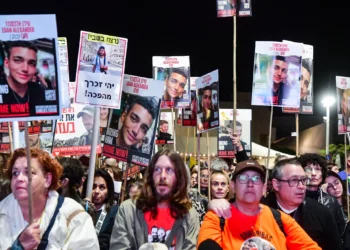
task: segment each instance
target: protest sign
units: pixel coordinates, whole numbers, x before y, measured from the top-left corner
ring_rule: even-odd
[[[164,92],[162,98],[161,108],[179,108],[188,107],[190,102],[190,67],[189,56],[170,57],[166,57],[154,56],[152,60],[153,62],[153,79],[163,81],[164,88]]]
[[[190,107],[188,108],[184,108],[182,114],[183,112],[182,121],[182,126],[194,126],[194,128],[197,124],[197,107],[196,88],[196,84],[195,82],[198,77],[192,77],[190,78],[191,82],[191,100]]]
[[[49,120],[58,118],[60,113],[60,76],[57,72],[58,59],[57,40],[57,32],[55,15],[2,15],[0,18],[0,56],[3,63],[0,67],[0,121],[7,121],[18,120],[22,121],[37,120]]]
[[[236,15],[236,10],[237,6],[236,4],[236,0],[217,0],[217,17],[231,17]]]
[[[349,122],[350,116],[350,77],[348,77],[336,76],[337,101],[338,126],[338,134],[344,134],[350,132],[350,120]]]
[[[300,82],[301,68],[302,48],[302,44],[292,43],[270,42],[256,42],[254,65],[254,69],[252,95],[252,105],[288,107],[294,107],[298,108],[300,104]]]
[[[65,37],[59,37],[58,40],[58,50],[59,66],[59,70],[61,78],[61,97],[62,103],[61,108],[66,108],[70,107],[69,92],[69,66],[67,40]]]
[[[141,77],[129,75],[124,76],[122,97],[120,110],[114,109],[110,114],[109,120],[104,140],[103,155],[117,159],[126,162],[144,166],[148,166],[151,158],[154,145],[154,141],[156,132],[156,125],[159,118],[159,114],[161,97],[163,93],[163,89],[159,87],[163,82]]]
[[[81,31],[81,35],[78,58],[76,80],[77,85],[76,88],[75,103],[88,104],[96,106],[118,109],[120,108],[120,102],[123,78],[125,66],[125,62],[127,47],[127,39],[118,37],[101,34],[92,33],[92,32]]]
[[[219,112],[220,119],[220,123],[218,141],[218,156],[224,158],[234,158],[236,149],[232,142],[234,132],[233,119],[233,109],[220,109]],[[236,133],[240,138],[240,142],[247,153],[247,154],[251,154],[251,124],[252,114],[251,110],[247,109],[237,109],[236,120]]]
[[[160,114],[160,118],[158,131],[157,135],[156,144],[173,144],[174,142],[174,130],[173,126],[172,113],[170,112],[161,112]]]
[[[214,129],[219,127],[219,99],[218,101],[219,93],[219,87],[218,70],[209,73],[201,77],[199,77],[195,80],[196,84],[197,94],[197,133],[201,133],[209,130]]]

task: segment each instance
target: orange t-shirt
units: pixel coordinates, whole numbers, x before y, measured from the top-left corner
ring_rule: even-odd
[[[151,212],[145,212],[144,215],[145,220],[148,226],[148,243],[156,242],[160,243],[164,243],[170,232],[175,221],[175,219],[171,216],[170,212],[170,208],[157,208],[158,214],[156,220],[152,219]],[[171,248],[168,248],[175,250],[175,238],[172,243]]]
[[[287,238],[281,231],[269,207],[261,204],[262,208],[259,214],[255,216],[249,216],[242,213],[235,207],[232,204],[231,209],[232,217],[225,222],[224,230],[221,231],[219,218],[214,212],[210,211],[207,213],[201,226],[198,239],[197,248],[204,240],[211,239],[216,242],[225,250],[238,249],[243,250],[260,249],[279,250],[290,249],[307,250],[305,249],[322,250],[318,246],[297,223],[293,218],[288,215],[281,212],[281,217]]]

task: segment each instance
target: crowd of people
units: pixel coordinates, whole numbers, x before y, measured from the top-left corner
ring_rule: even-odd
[[[149,165],[142,173],[143,178],[136,181],[129,180],[125,193],[126,199],[121,203],[114,185],[116,181],[122,181],[123,176],[116,160],[111,158],[105,159],[101,168],[95,170],[91,199],[86,197],[86,169],[84,159],[64,157],[56,158],[41,149],[34,148],[30,150],[32,179],[31,191],[28,187],[27,151],[23,148],[15,150],[7,161],[6,172],[8,179],[4,176],[0,178],[0,249],[166,249],[177,250],[198,249],[202,250],[229,249],[261,250],[284,249],[350,249],[350,233],[348,222],[347,188],[345,184],[346,172],[339,172],[339,167],[317,154],[306,154],[293,158],[278,158],[270,171],[263,166],[248,157],[238,135],[233,140],[237,150],[235,163],[230,159],[215,158],[210,161],[210,168],[205,160],[189,168],[179,154],[168,149],[163,149],[154,155]],[[32,211],[29,203],[30,197],[33,204]],[[350,169],[350,154],[348,165]]]

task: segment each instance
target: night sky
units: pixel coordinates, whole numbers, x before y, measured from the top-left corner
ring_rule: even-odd
[[[74,81],[80,32],[82,30],[128,38],[128,46],[125,73],[152,78],[152,56],[172,56],[189,55],[191,64],[191,76],[200,76],[219,68],[220,90],[220,101],[232,101],[233,35],[233,18],[216,18],[216,0],[193,0],[161,1],[157,0],[145,1],[138,0],[112,1],[108,0],[100,1],[84,1],[78,0],[64,1],[20,1],[3,1],[0,10],[0,14],[57,14],[58,36],[67,37],[70,63],[70,79]],[[350,26],[349,9],[345,0],[339,0],[330,2],[314,0],[298,1],[272,0],[252,0],[253,12],[253,17],[237,17],[237,83],[238,91],[245,92],[251,92],[255,41],[280,41],[284,39],[314,45],[314,103],[319,106],[315,110],[314,115],[301,118],[301,130],[311,125],[321,123],[326,110],[320,105],[322,97],[325,92],[335,94],[335,75],[350,76],[350,44],[348,39]],[[336,118],[335,104],[332,111],[334,120]],[[282,115],[278,108],[276,115]]]

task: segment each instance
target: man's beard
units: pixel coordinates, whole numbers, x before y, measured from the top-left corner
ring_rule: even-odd
[[[162,194],[158,193],[156,188],[155,189],[155,197],[158,202],[162,201],[166,201],[171,199],[171,198],[175,192],[175,188],[173,188],[177,185],[173,185],[171,189],[170,187],[169,184],[165,182],[159,182],[155,184],[155,187],[157,187],[159,184],[163,184],[164,186],[164,184],[169,188],[170,188],[170,191],[168,193],[164,194]]]

